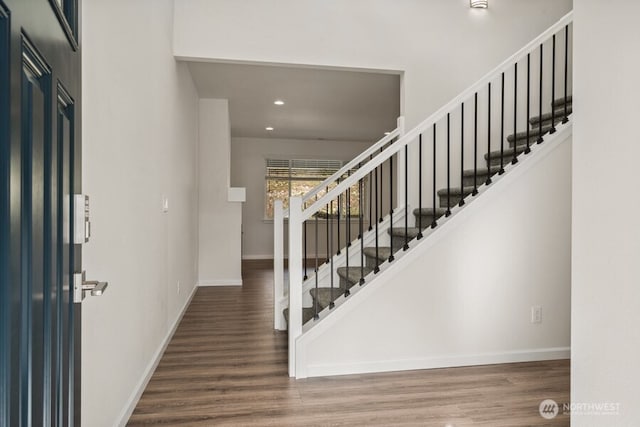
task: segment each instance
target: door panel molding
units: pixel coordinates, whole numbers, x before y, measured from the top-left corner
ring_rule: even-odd
[[[9,13],[4,3],[0,0],[0,383],[0,425],[10,425],[10,394],[11,382],[10,378],[11,366],[11,342],[10,327],[11,323],[10,258],[10,148],[10,106],[11,102],[10,93],[10,18]]]
[[[24,425],[38,424],[42,420],[43,425],[49,425],[51,420],[50,402],[51,362],[51,308],[50,304],[51,276],[51,211],[50,207],[51,141],[52,126],[51,121],[51,68],[23,31],[22,36],[21,142],[22,146],[22,172],[21,281],[22,285],[21,300],[22,320],[20,346],[20,372],[22,388],[21,420]]]

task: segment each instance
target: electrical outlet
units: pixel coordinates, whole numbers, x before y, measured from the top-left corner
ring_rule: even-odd
[[[542,310],[541,306],[532,306],[531,309],[531,323],[541,323],[542,321]]]
[[[177,294],[180,294],[180,281],[178,281],[177,284]]]

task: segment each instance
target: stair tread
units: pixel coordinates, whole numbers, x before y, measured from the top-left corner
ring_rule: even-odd
[[[415,208],[413,211],[414,216],[431,216],[431,218],[434,214],[434,209],[432,208]],[[436,217],[439,217],[446,214],[447,209],[443,208],[437,208],[435,209]]]
[[[314,318],[315,314],[315,309],[312,307],[303,307],[303,311],[302,315],[303,319],[302,323],[304,324],[308,322]],[[283,312],[284,316],[288,324],[289,320],[289,309],[288,307],[283,310]]]
[[[504,150],[504,157],[512,157],[514,153],[514,148],[509,147],[505,147]],[[501,157],[501,152],[502,151],[498,150],[496,151],[492,151],[490,154],[491,159],[497,159]],[[526,146],[524,145],[518,145],[515,149],[516,154],[520,154],[524,152],[526,150]],[[489,160],[489,156],[490,155],[486,154],[484,156],[485,160]]]
[[[391,248],[389,247],[380,247],[379,245],[378,250],[378,260],[385,260],[389,258],[391,254]],[[365,247],[364,250],[364,255],[375,259],[376,257],[376,250],[375,246],[373,247]]]
[[[458,187],[453,187],[449,189],[445,188],[438,190],[437,194],[441,197],[447,196],[448,193],[452,196],[459,196],[462,194],[466,195],[472,194],[475,188],[474,186],[465,186],[462,190]]]
[[[542,128],[542,133],[539,128],[529,129],[528,134],[529,139],[536,138],[542,134],[543,135],[551,130],[551,125],[544,125]],[[526,143],[527,135],[527,131],[522,131],[524,132],[519,132],[514,135],[513,133],[507,137],[507,141],[511,143],[515,140],[525,140]]]
[[[530,125],[538,125],[540,121],[544,122],[551,121],[552,117],[552,113],[547,113],[540,116],[531,117],[529,121]],[[564,112],[564,103],[559,107],[555,108],[555,112],[553,115],[558,122],[562,120]],[[567,110],[567,114],[572,114],[572,104],[568,104]]]
[[[570,95],[566,97],[566,102],[564,97],[554,100],[552,104],[554,106],[552,107],[564,106],[565,102],[567,104],[572,104],[572,95]]]
[[[318,302],[319,307],[319,311],[329,306],[329,304],[337,299],[345,293],[345,287],[333,287],[333,299],[332,296],[332,288],[328,287],[320,287],[318,288],[312,288],[309,292],[312,298]]]
[[[389,229],[388,232],[391,236],[396,237],[405,237],[405,228],[403,227],[395,227]],[[420,230],[416,227],[408,227],[406,231],[406,236],[407,236],[411,239],[415,238],[418,234]]]
[[[367,276],[374,269],[366,266],[361,270],[361,266],[351,266],[349,267],[341,267],[337,268],[337,274],[342,278],[346,280],[353,285],[359,281],[362,276],[362,271],[364,272],[364,276]]]
[[[484,176],[488,175],[488,170],[492,174],[498,173],[500,169],[499,166],[491,166],[491,168],[489,169],[485,167],[479,167],[477,170],[477,175],[480,176]],[[466,177],[472,177],[474,174],[474,169],[470,169],[468,170],[464,170],[463,172],[463,176]],[[446,191],[444,194],[446,195]]]

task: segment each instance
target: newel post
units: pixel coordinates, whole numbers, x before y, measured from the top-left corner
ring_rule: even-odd
[[[284,296],[284,214],[282,201],[276,200],[274,206],[274,257],[273,261],[274,275],[274,328],[277,330],[286,330],[286,324],[283,313],[282,300]]]
[[[289,318],[288,322],[289,338],[289,376],[295,376],[296,356],[296,340],[302,333],[302,290],[303,274],[302,255],[302,197],[291,197],[289,209],[289,255],[288,259],[289,279]]]

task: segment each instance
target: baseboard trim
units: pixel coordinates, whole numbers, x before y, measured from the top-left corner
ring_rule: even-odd
[[[242,286],[243,284],[242,279],[223,279],[219,280],[215,280],[199,281],[197,285],[199,287],[213,287],[236,286]]]
[[[127,423],[139,401],[162,357],[175,332],[192,300],[199,286],[194,286],[190,294],[180,312],[169,331],[148,365],[144,375],[132,394],[128,400],[128,404],[122,412],[117,425],[124,427]]]
[[[305,369],[297,369],[296,378],[316,377],[355,374],[412,370],[432,369],[512,363],[570,359],[570,347],[560,347],[556,348],[533,349],[518,351],[469,355],[460,355],[422,358],[403,360],[388,360],[339,364],[320,364],[307,366],[305,376],[299,376],[305,374]]]
[[[244,255],[242,256],[242,260],[273,260],[274,257],[273,254],[266,254],[264,255]]]

